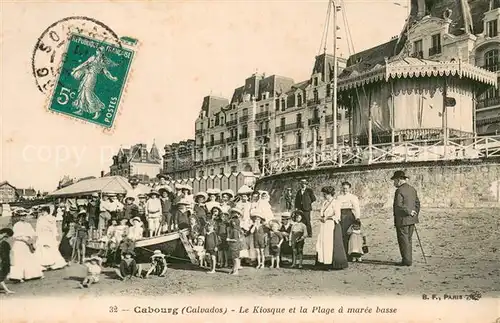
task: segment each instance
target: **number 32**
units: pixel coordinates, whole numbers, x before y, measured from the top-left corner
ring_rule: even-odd
[[[116,306],[110,306],[109,308],[109,312],[112,313],[117,313],[118,311],[118,307]]]

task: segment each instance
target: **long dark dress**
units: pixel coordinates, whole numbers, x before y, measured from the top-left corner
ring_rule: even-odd
[[[347,255],[348,253],[349,235],[348,231],[349,229],[355,221],[355,217],[353,212],[352,209],[341,209],[341,219],[340,223],[342,230],[342,236],[344,248],[344,251]]]
[[[0,242],[0,282],[4,281],[8,275],[10,271],[11,262],[10,261],[10,253],[11,249],[10,245],[7,241],[3,240],[1,241]]]
[[[343,234],[341,225],[336,225],[334,229],[334,241],[333,254],[333,258],[332,269],[344,269],[348,267],[348,262],[346,252],[344,248],[343,238]]]

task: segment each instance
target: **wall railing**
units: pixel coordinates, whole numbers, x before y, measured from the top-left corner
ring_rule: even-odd
[[[303,152],[298,152],[292,156],[275,159],[263,165],[262,176],[267,176],[290,171],[309,170],[327,167],[342,167],[356,165],[368,165],[390,163],[403,163],[410,162],[477,159],[500,157],[500,135],[494,136],[483,136],[472,138],[449,138],[446,142],[442,139],[425,140],[377,144],[365,146],[341,146],[336,149],[327,146],[323,149],[317,146],[315,152],[312,147]]]

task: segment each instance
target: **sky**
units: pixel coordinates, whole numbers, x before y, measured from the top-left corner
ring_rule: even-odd
[[[234,89],[244,84],[244,80],[254,72],[291,77],[297,82],[310,78],[315,56],[319,53],[328,4],[328,0],[314,1],[226,1],[201,1],[38,1],[0,2],[1,25],[0,86],[0,181],[6,180],[18,188],[32,187],[44,191],[53,191],[64,174],[72,177],[99,176],[101,169],[108,173],[112,155],[116,153],[121,145],[125,147],[142,142],[150,147],[154,140],[162,155],[164,145],[194,137],[194,123],[199,113],[203,98],[209,94],[231,98]],[[48,97],[37,89],[31,69],[31,56],[37,40],[45,29],[56,21],[69,16],[87,16],[103,22],[119,35],[137,38],[140,42],[127,85],[127,92],[120,102],[119,113],[112,133],[105,133],[99,127],[46,111]],[[392,0],[344,0],[343,8],[347,15],[355,52],[370,48],[388,40],[400,32],[407,14],[404,0],[398,6]],[[346,28],[340,18],[339,52],[345,57],[349,56],[345,33]],[[327,51],[332,52],[331,35]]]

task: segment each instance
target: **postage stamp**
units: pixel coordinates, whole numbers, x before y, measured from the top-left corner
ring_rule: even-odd
[[[122,95],[129,73],[134,55],[134,51],[128,48],[75,33],[71,35],[53,92],[49,99],[50,101],[48,108],[51,111],[63,114],[89,122],[107,128],[111,128],[116,117]],[[128,41],[134,42],[133,38]]]

